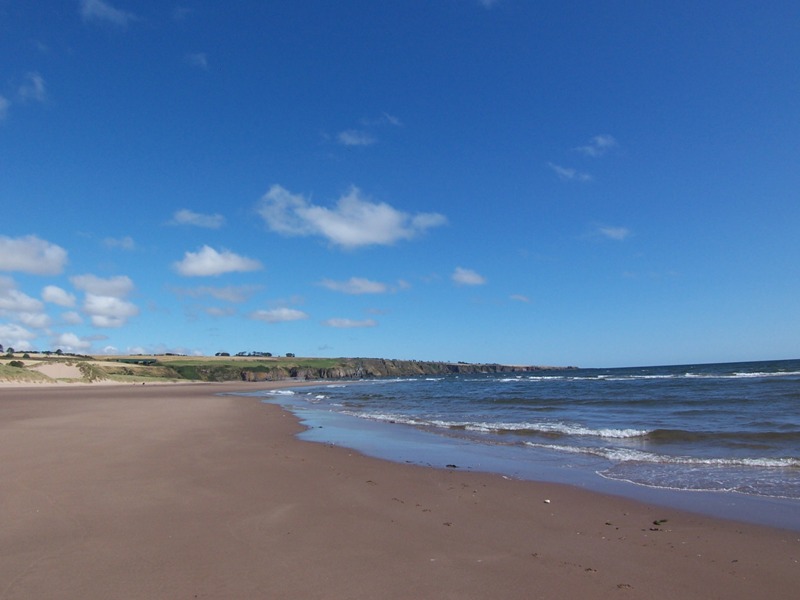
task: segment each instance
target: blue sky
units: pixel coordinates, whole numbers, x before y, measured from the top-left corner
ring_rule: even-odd
[[[528,364],[614,366],[793,358],[800,357],[800,8],[798,2],[563,2],[514,0],[294,1],[255,2],[94,0],[0,1],[0,343],[7,347],[97,353],[261,351],[302,356],[351,356]]]

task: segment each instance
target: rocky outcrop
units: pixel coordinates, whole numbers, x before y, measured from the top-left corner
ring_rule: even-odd
[[[298,366],[289,369],[278,367],[270,369],[245,369],[240,372],[240,380],[253,382],[280,380],[290,378],[302,380],[331,380],[426,376],[438,376],[458,374],[520,373],[538,371],[572,369],[576,367],[551,367],[490,364],[454,363],[377,359],[342,359],[342,365],[334,367],[320,368]]]

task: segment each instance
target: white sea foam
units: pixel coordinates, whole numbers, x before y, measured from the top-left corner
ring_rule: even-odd
[[[434,419],[421,419],[395,413],[346,411],[349,415],[372,420],[405,424],[409,425],[434,427],[442,429],[462,429],[468,431],[487,433],[524,432],[622,439],[641,437],[649,433],[649,430],[629,429],[594,429],[561,423],[535,422],[487,422],[457,421]]]
[[[488,432],[515,431],[522,431],[580,436],[584,436],[621,439],[638,437],[648,434],[648,430],[630,429],[594,429],[580,426],[561,423],[540,422],[536,423],[525,422],[519,423],[500,423],[479,422],[477,423],[455,423],[450,426],[462,427],[468,430]]]
[[[697,466],[720,467],[787,468],[800,468],[800,459],[794,458],[706,458],[666,455],[646,452],[633,449],[614,448],[584,447],[524,442],[526,446],[566,453],[592,455],[618,463],[629,462]]]
[[[372,413],[352,411],[343,411],[343,413],[352,416],[365,419],[383,422],[395,423],[419,426],[429,425],[431,423],[411,418],[403,415],[391,413]]]

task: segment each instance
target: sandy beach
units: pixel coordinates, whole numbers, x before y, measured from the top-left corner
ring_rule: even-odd
[[[293,436],[301,429],[293,415],[252,398],[216,395],[224,390],[254,390],[254,384],[145,385],[0,385],[0,600],[22,599],[269,598],[337,599],[388,598],[588,598],[709,599],[795,598],[800,584],[800,533],[721,520],[558,485],[510,480],[500,476],[395,464],[363,456],[348,449],[299,441]]]

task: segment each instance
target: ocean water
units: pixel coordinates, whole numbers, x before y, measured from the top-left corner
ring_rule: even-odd
[[[471,375],[332,383],[273,394],[258,392],[298,413],[309,427],[306,439],[348,445],[368,454],[442,467],[443,456],[457,457],[466,468],[501,472],[515,477],[568,481],[564,473],[658,489],[713,492],[790,500],[800,515],[800,360],[612,369],[589,369],[512,374]]]

